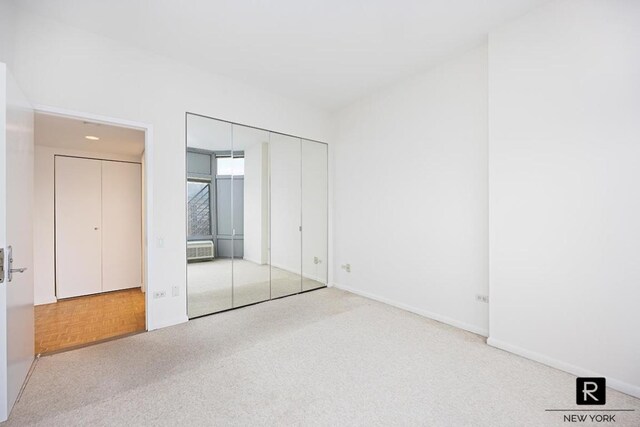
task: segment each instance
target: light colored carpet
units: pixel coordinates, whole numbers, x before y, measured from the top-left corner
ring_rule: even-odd
[[[13,426],[36,425],[50,426],[229,425],[335,425],[526,426],[563,425],[561,413],[543,412],[547,408],[575,408],[575,377],[486,345],[482,337],[355,295],[329,288],[194,320],[188,323],[40,359],[8,423]],[[640,409],[640,401],[608,388],[607,407]],[[616,414],[616,425],[640,425],[640,412]]]
[[[243,259],[230,259],[221,258],[210,261],[187,263],[187,282],[188,314],[191,318],[246,305],[321,287],[325,284],[285,270],[267,265],[262,265]]]

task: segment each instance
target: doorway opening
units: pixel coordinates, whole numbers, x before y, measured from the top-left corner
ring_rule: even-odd
[[[47,354],[71,349],[145,331],[146,327],[146,257],[145,243],[148,230],[145,212],[146,191],[145,178],[146,130],[84,117],[37,110],[34,119],[35,159],[34,188],[34,293],[35,315],[35,354]]]

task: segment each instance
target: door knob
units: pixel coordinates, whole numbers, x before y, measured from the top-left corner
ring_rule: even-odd
[[[98,227],[94,227],[94,230],[98,230],[100,228]]]

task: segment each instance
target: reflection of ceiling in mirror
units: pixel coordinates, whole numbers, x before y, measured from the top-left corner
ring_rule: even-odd
[[[187,116],[187,146],[191,148],[195,148],[213,151],[220,150],[226,151],[232,149],[235,151],[244,150],[260,143],[269,141],[269,132],[267,131],[240,125],[233,124],[206,117],[189,114]]]
[[[187,146],[191,148],[195,148],[214,151],[217,150],[232,150],[232,124],[205,117],[198,116],[191,114],[187,114]]]
[[[233,139],[234,151],[245,150],[264,142],[269,142],[269,132],[262,130],[240,125],[234,125],[233,130]]]

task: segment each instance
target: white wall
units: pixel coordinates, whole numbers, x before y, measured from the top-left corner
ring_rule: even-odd
[[[36,16],[21,13],[16,21],[16,52],[13,70],[20,85],[33,103],[153,124],[153,149],[145,165],[153,172],[153,226],[151,238],[155,245],[152,252],[156,262],[149,267],[148,292],[166,290],[167,297],[150,301],[148,316],[150,329],[186,321],[185,279],[186,275],[185,252],[185,111],[191,111],[260,127],[326,141],[329,133],[329,117],[323,112],[279,96],[243,85],[92,34],[57,24]],[[180,286],[180,296],[172,297],[171,286]]]
[[[15,48],[14,50],[15,16],[15,11],[13,5],[7,0],[0,0],[0,62],[3,62],[11,68],[14,58]]]
[[[481,334],[488,334],[488,305],[475,301],[475,295],[488,293],[487,140],[487,48],[484,44],[418,77],[384,92],[375,94],[342,111],[338,117],[338,135],[333,153],[334,171],[333,267],[336,286],[378,299]],[[340,264],[351,263],[351,274],[341,270]]]
[[[640,2],[619,0],[577,0],[553,2],[491,33],[489,47],[490,151],[490,272],[491,278],[490,343],[579,375],[607,376],[607,385],[640,397],[640,207]]]
[[[55,294],[55,252],[54,235],[55,231],[54,214],[54,158],[55,154],[84,157],[141,162],[140,156],[112,155],[83,151],[72,150],[55,147],[36,145],[35,150],[34,203],[34,301],[36,305],[52,303],[57,301]],[[38,136],[37,132],[35,136],[37,142]]]

